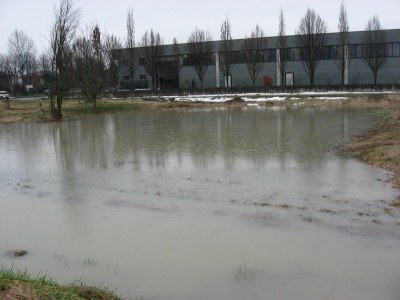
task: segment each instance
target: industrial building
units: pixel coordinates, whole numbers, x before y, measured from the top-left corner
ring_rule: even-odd
[[[169,89],[175,89],[200,88],[200,81],[191,62],[190,55],[186,44],[180,44],[176,46],[170,45],[163,46],[163,55],[157,58],[157,87],[151,87],[151,75],[146,72],[145,63],[145,58],[141,56],[140,48],[134,48],[136,63],[133,81],[130,74],[128,49],[119,49],[115,51],[115,56],[119,69],[119,89],[131,89],[133,84],[133,89],[150,89],[154,88]],[[265,47],[262,51],[262,68],[256,79],[255,86],[260,87],[267,85],[276,86],[310,86],[310,81],[300,55],[301,50],[296,43],[296,36],[287,36],[286,48],[283,50],[288,53],[285,71],[282,79],[279,71],[280,65],[279,56],[278,37],[263,37]],[[242,55],[244,39],[235,39],[233,43],[231,76],[225,79],[220,67],[221,55],[221,41],[212,42],[211,58],[203,82],[203,88],[216,88],[229,86],[234,87],[251,87],[253,83]],[[364,31],[348,32],[348,46],[345,54],[347,59],[344,74],[344,84],[352,86],[374,84],[374,76],[366,61],[366,46],[363,42]],[[326,33],[326,41],[321,50],[323,54],[315,73],[315,85],[320,86],[342,85],[342,74],[339,64],[339,57],[338,53],[340,33]],[[400,29],[382,30],[385,35],[385,43],[380,45],[380,49],[384,49],[385,64],[378,71],[377,84],[384,85],[395,85],[400,84]],[[179,57],[179,72],[175,71],[177,53]]]

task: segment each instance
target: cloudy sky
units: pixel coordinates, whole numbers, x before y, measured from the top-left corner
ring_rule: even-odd
[[[312,8],[326,21],[329,32],[335,32],[337,27],[339,8],[342,0],[282,0],[278,1],[258,0],[151,0],[74,0],[75,4],[80,10],[82,28],[93,23],[98,23],[103,32],[112,33],[124,40],[126,33],[126,15],[129,8],[133,8],[136,31],[136,42],[146,30],[153,29],[160,32],[164,39],[164,43],[170,44],[175,36],[181,42],[186,42],[190,34],[196,26],[201,29],[208,29],[212,34],[214,39],[219,39],[221,22],[228,16],[232,27],[233,38],[241,38],[250,33],[257,23],[261,26],[267,36],[273,36],[277,34],[278,26],[278,18],[280,9],[284,11],[287,35],[293,34],[308,7]],[[46,47],[50,25],[53,20],[54,7],[60,0],[0,0],[0,53],[7,53],[7,41],[11,33],[16,29],[22,30],[32,38],[39,52]],[[344,0],[347,9],[351,31],[363,30],[369,18],[375,14],[380,18],[381,24],[385,29],[400,28],[400,0]]]

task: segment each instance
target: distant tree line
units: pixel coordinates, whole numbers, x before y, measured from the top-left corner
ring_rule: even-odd
[[[97,24],[93,24],[78,32],[80,21],[80,12],[74,5],[73,0],[60,0],[54,11],[54,19],[50,29],[48,46],[42,53],[38,54],[33,40],[21,30],[15,30],[8,39],[8,54],[0,54],[0,89],[10,91],[15,94],[26,92],[27,86],[32,86],[39,76],[42,81],[42,89],[49,90],[51,101],[51,109],[54,119],[62,118],[62,106],[63,100],[72,88],[78,89],[81,94],[96,107],[97,97],[107,89],[115,89],[118,84],[118,67],[113,49],[126,48],[126,57],[123,58],[129,71],[130,88],[134,88],[134,76],[139,64],[143,66],[150,77],[151,89],[160,88],[160,59],[164,54],[163,39],[159,32],[152,30],[145,32],[139,42],[135,42],[135,24],[132,9],[128,9],[126,23],[127,34],[125,44],[116,35],[104,33]],[[230,86],[229,78],[234,67],[235,57],[233,49],[232,28],[227,17],[221,25],[219,49],[213,49],[212,36],[207,30],[196,28],[186,42],[186,63],[193,67],[202,87],[208,68],[217,58],[226,88]],[[314,10],[309,8],[301,20],[296,31],[296,41],[300,56],[311,85],[315,84],[315,74],[323,55],[323,49],[326,42],[327,27],[325,22]],[[378,72],[386,63],[385,44],[386,38],[378,17],[374,15],[368,22],[362,37],[364,59],[374,76],[374,83],[377,83]],[[250,34],[245,36],[240,49],[242,57],[254,86],[264,62],[263,50],[267,48],[263,30],[257,25]],[[338,30],[339,34],[338,43],[337,64],[341,74],[342,84],[346,84],[346,72],[350,63],[348,34],[350,29],[346,9],[342,2],[339,13]],[[284,86],[285,80],[286,64],[290,57],[287,46],[285,19],[282,9],[279,15],[276,58],[279,68],[278,84]],[[183,59],[179,50],[178,41],[174,38],[172,61],[170,75],[178,79],[183,63]],[[218,57],[213,56],[216,51]]]

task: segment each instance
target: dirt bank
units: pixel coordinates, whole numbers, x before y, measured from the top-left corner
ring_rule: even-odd
[[[345,147],[352,155],[365,162],[374,166],[386,169],[393,173],[392,180],[395,187],[400,188],[400,95],[392,95],[379,98],[373,98],[365,103],[375,106],[373,107],[390,109],[390,115],[384,120],[375,125],[372,129],[364,133]],[[398,203],[394,204],[400,207],[400,198]]]

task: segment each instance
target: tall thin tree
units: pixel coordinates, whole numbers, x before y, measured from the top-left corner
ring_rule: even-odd
[[[126,45],[128,52],[128,62],[129,72],[131,83],[131,90],[135,89],[134,88],[134,76],[136,68],[137,62],[136,52],[135,45],[135,28],[133,14],[133,10],[129,9],[127,13],[127,36]]]
[[[260,72],[263,68],[264,58],[264,49],[268,46],[265,39],[263,30],[257,24],[256,27],[251,33],[249,37],[245,37],[242,47],[242,49],[246,63],[247,69],[251,78],[253,87],[255,87],[256,80]]]
[[[349,26],[346,7],[342,1],[340,8],[339,17],[338,30],[339,34],[338,39],[338,66],[341,73],[341,84],[344,85],[347,83],[346,76],[346,71],[349,67],[349,42],[348,38],[349,30]]]
[[[152,89],[157,89],[158,87],[159,67],[158,63],[161,57],[164,53],[163,40],[158,32],[154,32],[151,28],[150,32],[146,31],[143,36],[141,42],[140,47],[141,54],[144,59],[144,66],[147,72],[151,77]]]
[[[108,87],[112,87],[116,89],[118,82],[118,66],[116,62],[115,51],[117,49],[122,49],[122,44],[119,38],[112,34],[107,34],[103,40],[104,60],[106,74],[105,79],[105,83]]]
[[[175,85],[178,89],[179,87],[179,78],[182,66],[182,61],[179,46],[178,42],[176,38],[174,38],[173,41],[173,50],[172,48],[173,54],[173,58],[171,72],[171,77],[175,79],[176,83]]]
[[[231,75],[233,55],[233,43],[231,29],[231,25],[227,17],[221,26],[221,39],[219,52],[220,58],[220,68],[223,74],[226,87],[229,87],[229,79]]]
[[[102,89],[104,85],[104,62],[103,47],[101,39],[101,33],[98,25],[96,24],[92,30],[91,29],[90,42],[91,48],[89,64],[89,72],[88,90],[87,88],[88,95],[93,103],[93,107],[96,108],[97,104],[97,98]]]
[[[363,47],[363,56],[365,61],[371,70],[373,74],[374,80],[374,85],[378,84],[377,83],[377,79],[379,70],[384,66],[387,60],[385,51],[386,35],[382,28],[381,29],[380,21],[377,15],[375,15],[369,19],[362,37]]]
[[[201,84],[201,88],[203,88],[203,81],[209,66],[212,62],[212,53],[211,55],[212,47],[212,37],[210,32],[202,30],[196,28],[189,37],[187,45],[188,59],[188,63],[193,66],[197,74]]]
[[[285,86],[286,82],[285,81],[286,63],[287,65],[288,56],[287,43],[286,28],[283,10],[281,8],[279,18],[279,24],[277,42],[277,46],[279,50],[279,53],[278,58],[279,64],[280,82],[281,86]]]
[[[74,8],[72,0],[61,0],[58,7],[55,8],[54,22],[51,28],[50,37],[50,42],[52,61],[52,89],[50,106],[53,118],[58,120],[62,118],[62,106],[64,97],[68,90],[68,86],[70,71],[70,67],[72,59],[71,50],[71,45],[75,35],[79,22],[79,10]],[[56,101],[54,103],[54,93],[56,97]]]
[[[296,35],[297,45],[300,49],[300,56],[303,62],[305,72],[308,74],[311,86],[313,86],[315,81],[315,72],[323,55],[323,47],[325,44],[327,27],[325,23],[322,19],[314,10],[309,8],[304,16],[301,21],[299,27],[296,31]]]

